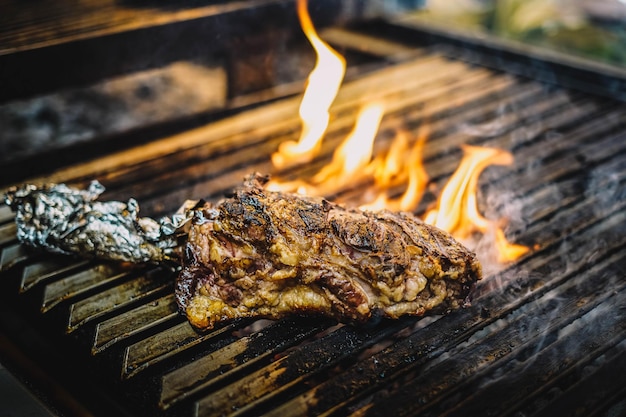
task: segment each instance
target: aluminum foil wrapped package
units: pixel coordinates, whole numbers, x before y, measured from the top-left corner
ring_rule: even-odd
[[[96,200],[105,189],[99,182],[93,181],[87,190],[72,188],[62,184],[47,184],[42,186],[26,185],[9,189],[5,196],[5,202],[16,212],[17,238],[25,245],[55,253],[70,254],[135,263],[152,262],[177,261],[181,240],[185,238],[184,228],[190,212],[183,208],[175,216],[163,218],[159,221],[146,217],[139,217],[139,206],[136,200],[130,198],[126,203],[117,201],[101,202]]]

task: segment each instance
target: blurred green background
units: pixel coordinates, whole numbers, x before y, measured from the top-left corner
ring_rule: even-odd
[[[428,0],[421,11],[417,12],[418,16],[439,24],[448,25],[455,29],[465,29],[485,31],[497,36],[609,63],[618,66],[626,67],[626,0],[438,0]]]

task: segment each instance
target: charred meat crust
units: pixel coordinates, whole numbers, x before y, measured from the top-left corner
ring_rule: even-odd
[[[463,306],[473,285],[481,276],[481,268],[474,254],[458,243],[447,233],[428,225],[408,213],[370,212],[346,208],[323,199],[270,191],[263,189],[265,177],[253,176],[231,195],[215,205],[205,204],[191,227],[182,270],[176,284],[177,301],[193,325],[203,329],[211,328],[219,321],[243,317],[279,318],[289,314],[312,313],[333,317],[343,322],[357,322],[369,319],[374,313],[393,318],[406,314],[421,315],[427,312],[444,312]]]

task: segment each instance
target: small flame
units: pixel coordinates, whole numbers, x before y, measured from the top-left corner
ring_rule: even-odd
[[[372,156],[374,140],[384,112],[384,106],[380,103],[369,103],[362,108],[357,116],[354,128],[350,133],[334,151],[332,161],[326,165],[307,182],[300,180],[285,182],[271,180],[265,188],[272,191],[285,191],[296,192],[306,195],[326,195],[331,194],[344,187],[349,183],[363,178],[361,173],[368,170]]]
[[[429,134],[429,129],[428,125],[422,125],[418,133],[418,137],[409,155],[408,174],[408,182],[406,190],[400,198],[399,205],[399,209],[403,211],[414,211],[419,203],[421,199],[429,178],[424,167],[422,160],[423,151],[426,140]]]
[[[332,190],[325,186],[323,192],[331,192],[335,189],[343,186],[368,166],[372,157],[374,140],[381,120],[384,112],[383,104],[371,103],[362,108],[359,113],[354,127],[352,131],[337,148],[334,153],[332,161],[316,174],[312,179],[313,183],[319,186],[328,185],[332,185]]]
[[[442,191],[438,200],[436,208],[429,211],[424,218],[425,222],[436,226],[451,233],[457,238],[462,239],[466,238],[475,231],[485,233],[490,229],[495,229],[496,245],[499,255],[499,262],[506,262],[514,260],[526,253],[529,248],[507,242],[503,231],[496,222],[486,218],[479,212],[477,203],[478,179],[483,170],[489,165],[512,165],[513,157],[511,153],[503,150],[466,145],[462,145],[464,156],[459,166]]]
[[[425,221],[451,233],[461,238],[465,238],[474,231],[486,232],[491,223],[479,213],[476,200],[478,179],[483,170],[490,165],[510,165],[513,161],[512,155],[508,152],[499,149],[462,145],[464,156],[459,166],[443,189],[438,200],[436,208],[431,210],[426,214]]]
[[[304,33],[317,54],[317,58],[315,66],[307,80],[307,84],[300,107],[299,114],[302,121],[302,132],[298,141],[289,141],[281,143],[277,152],[272,155],[272,161],[275,166],[281,168],[296,164],[310,161],[318,152],[330,118],[329,109],[336,96],[345,74],[346,64],[344,58],[319,37],[309,15],[306,0],[297,0],[297,9],[299,20]]]
[[[374,211],[385,209],[397,211],[414,211],[419,203],[428,182],[428,176],[425,170],[422,160],[423,149],[429,133],[428,125],[423,125],[419,130],[417,139],[410,149],[410,134],[403,130],[398,131],[386,155],[381,155],[371,163],[375,185],[379,193],[374,201],[361,206],[360,208]],[[391,199],[388,195],[388,189],[407,182],[405,192],[398,199]]]
[[[530,248],[526,246],[517,244],[509,243],[506,239],[504,232],[501,228],[497,228],[495,232],[495,242],[498,253],[498,262],[503,263],[514,261],[528,252],[529,252]]]

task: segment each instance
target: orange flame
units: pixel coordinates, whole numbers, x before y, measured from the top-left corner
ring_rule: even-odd
[[[517,244],[509,243],[506,239],[504,232],[500,227],[495,230],[495,243],[498,254],[498,262],[505,263],[513,261],[517,259],[527,253],[530,249],[529,247]]]
[[[419,131],[417,140],[410,149],[409,133],[405,131],[398,131],[394,140],[391,144],[387,153],[376,158],[371,164],[375,185],[379,193],[373,202],[362,205],[361,209],[374,210],[380,210],[385,209],[397,211],[414,211],[419,203],[428,182],[428,176],[425,170],[422,160],[423,149],[428,135],[429,129],[427,125],[423,125]],[[407,182],[405,192],[398,199],[390,199],[387,191],[392,187]]]
[[[360,175],[369,166],[373,151],[373,144],[385,107],[379,103],[370,103],[362,108],[357,116],[354,128],[336,149],[331,162],[325,166],[307,182],[300,180],[289,182],[270,181],[266,188],[272,191],[294,191],[308,195],[326,195],[336,192]]]
[[[407,211],[414,211],[421,199],[429,179],[422,161],[423,150],[429,133],[428,125],[423,125],[418,132],[418,138],[409,154],[408,175],[408,182],[406,190],[400,198],[398,210]]]
[[[372,157],[374,140],[384,111],[383,104],[373,103],[367,105],[361,109],[354,127],[352,131],[337,148],[334,153],[332,161],[316,174],[313,178],[313,183],[319,186],[332,185],[332,189],[324,186],[323,193],[331,192],[338,188],[343,186],[368,165]]]
[[[307,84],[299,110],[299,114],[303,125],[301,135],[297,142],[289,141],[281,143],[277,152],[272,155],[273,165],[281,168],[287,166],[310,161],[318,152],[330,118],[329,109],[336,96],[345,74],[346,64],[344,58],[319,37],[314,27],[308,12],[306,0],[297,0],[297,9],[299,20],[304,33],[317,54],[317,58],[315,66],[307,80]]]
[[[416,211],[429,180],[422,159],[426,140],[429,135],[429,125],[423,125],[418,132],[418,136],[411,146],[411,135],[405,131],[398,131],[387,152],[373,158],[374,142],[384,111],[383,104],[373,103],[365,106],[359,113],[353,130],[336,149],[331,162],[308,180],[300,179],[289,182],[271,181],[267,187],[274,191],[296,191],[303,194],[328,196],[348,187],[354,188],[359,184],[373,184],[361,196],[376,194],[371,200],[360,208],[371,210],[383,210]],[[487,219],[479,212],[477,203],[478,179],[484,169],[490,165],[509,165],[513,163],[513,155],[504,150],[466,145],[462,145],[464,156],[459,166],[441,192],[436,207],[426,213],[424,221],[449,232],[459,239],[465,239],[476,232],[493,234],[500,262],[512,261],[529,251],[529,247],[508,243],[499,222]],[[300,110],[303,127],[299,142],[289,141],[281,143],[277,152],[272,155],[272,163],[278,168],[310,161],[317,155],[329,122],[329,109],[337,93],[345,73],[345,60],[318,37],[308,14],[306,0],[298,0],[298,14],[303,30],[318,55],[316,65],[308,79]],[[391,198],[390,194],[405,184],[406,188],[401,197]]]
[[[442,191],[438,200],[437,206],[426,214],[425,221],[451,233],[456,237],[461,239],[466,238],[474,231],[485,233],[490,229],[495,229],[496,246],[498,250],[500,263],[516,259],[526,253],[530,249],[524,246],[512,244],[506,241],[503,230],[493,221],[487,219],[479,212],[477,202],[478,179],[483,170],[490,165],[512,165],[513,157],[509,152],[499,149],[462,145],[464,156],[459,166]]]
[[[436,208],[431,210],[426,214],[425,221],[462,238],[466,237],[475,230],[485,233],[490,225],[490,221],[483,217],[478,211],[476,198],[478,179],[483,170],[488,166],[493,164],[500,165],[511,165],[514,157],[508,152],[492,148],[485,148],[467,145],[462,145],[464,156],[459,166],[443,189],[438,200]]]

